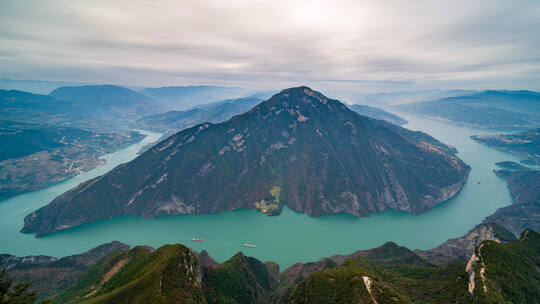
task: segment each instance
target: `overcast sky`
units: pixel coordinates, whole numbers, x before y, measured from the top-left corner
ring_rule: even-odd
[[[306,84],[318,89],[345,88],[369,92],[438,88],[496,88],[540,90],[540,0],[429,1],[350,1],[240,0],[146,1],[0,0],[0,78],[74,81],[144,86],[211,84],[264,88],[274,88]]]

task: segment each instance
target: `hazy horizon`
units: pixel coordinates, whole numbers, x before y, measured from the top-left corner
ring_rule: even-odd
[[[540,1],[481,1],[471,2],[416,1],[404,3],[397,1],[247,1],[158,1],[133,3],[129,1],[8,1],[0,3],[0,61],[2,68],[0,78],[27,80],[46,80],[144,87],[183,85],[209,85],[234,86],[255,89],[273,89],[304,85],[320,90],[349,90],[369,93],[434,89],[524,89],[540,91],[540,17]]]

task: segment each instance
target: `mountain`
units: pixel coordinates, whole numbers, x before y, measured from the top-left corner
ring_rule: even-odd
[[[295,286],[287,300],[281,303],[417,303],[471,303],[471,296],[467,291],[467,277],[464,267],[459,264],[454,264],[443,267],[423,267],[407,265],[395,265],[385,266],[377,265],[364,258],[347,259],[343,265],[315,272]]]
[[[227,120],[233,116],[248,111],[263,100],[256,97],[245,97],[247,98],[230,99],[184,111],[171,111],[164,113],[142,117],[134,122],[132,126],[140,129],[151,130],[168,134],[175,133],[186,128],[205,122],[217,123]]]
[[[399,116],[383,110],[378,108],[364,105],[353,104],[355,105],[349,105],[349,108],[358,113],[375,119],[384,120],[391,123],[398,125],[405,125],[408,121]]]
[[[95,264],[104,257],[116,251],[123,251],[129,249],[128,245],[116,241],[110,243],[101,245],[84,253],[65,257],[59,259],[48,256],[35,256],[17,257],[5,254],[0,254],[0,265],[6,268],[11,277],[17,282],[23,282],[27,281],[32,282],[31,289],[39,295],[39,299],[49,298],[63,292],[83,275],[87,269]]]
[[[214,268],[208,267],[203,270],[202,285],[205,295],[207,303],[267,303],[271,294],[278,285],[279,267],[277,264],[270,262],[264,263],[254,258],[246,256],[240,252],[227,261]]]
[[[88,110],[91,115],[108,119],[115,118],[136,118],[156,111],[156,105],[154,101],[142,94],[126,88],[110,85],[87,85],[83,86],[75,86],[61,87],[51,92],[49,95],[59,100],[67,101],[77,105],[82,108]]]
[[[510,206],[500,208],[493,214],[485,218],[483,222],[495,222],[506,227],[516,235],[520,235],[525,229],[529,228],[540,231],[540,170],[495,170],[496,175],[507,180],[513,202]]]
[[[34,94],[26,92],[14,90],[0,90],[0,114],[2,120],[26,123],[57,125],[69,127],[101,129],[110,125],[101,120],[89,117],[87,112],[78,105],[69,102],[61,101],[47,95]]]
[[[540,234],[528,228],[521,234],[519,241],[503,244],[493,241],[485,241],[476,248],[467,265],[467,271],[469,275],[469,291],[473,296],[476,303],[540,303],[540,297]]]
[[[197,253],[181,244],[162,246],[156,250],[145,246],[138,246],[129,250],[127,245],[117,242],[106,244],[82,254],[59,259],[41,256],[19,258],[7,255],[0,255],[0,259],[7,267],[11,277],[19,281],[33,281],[44,289],[37,289],[42,297],[48,295],[53,296],[53,303],[279,303],[532,303],[538,303],[540,292],[540,234],[528,228],[521,235],[519,240],[503,238],[504,242],[500,242],[496,239],[480,241],[467,260],[433,265],[408,248],[389,242],[379,247],[367,250],[361,250],[349,255],[337,255],[314,262],[294,264],[279,274],[279,265],[272,262],[263,262],[239,252],[228,260],[218,265],[206,252]],[[485,225],[479,228],[485,232],[498,227]],[[452,242],[457,245],[468,247],[470,242]]]
[[[449,97],[468,95],[476,93],[478,91],[470,90],[447,90],[434,89],[430,90],[408,91],[383,92],[373,93],[364,93],[348,91],[328,91],[329,94],[339,99],[351,104],[363,104],[372,106],[385,108],[390,106],[408,103],[439,99]]]
[[[151,98],[164,105],[165,108],[173,110],[184,110],[199,105],[206,104],[226,99],[237,98],[244,96],[247,91],[243,89],[234,87],[206,86],[172,86],[168,87],[146,88],[139,92]]]
[[[496,223],[488,222],[476,226],[465,235],[458,238],[450,239],[444,243],[432,249],[426,250],[414,250],[417,254],[425,259],[438,264],[445,264],[454,261],[467,262],[470,257],[474,252],[474,249],[483,242],[487,240],[491,240],[501,243],[505,243],[517,240],[513,233],[509,231],[504,227]]]
[[[526,163],[535,163],[540,164],[540,128],[529,130],[513,134],[487,135],[475,136],[471,136],[472,139],[486,145],[500,150],[519,155],[524,158]]]
[[[136,132],[115,130],[111,131],[99,131],[57,126],[4,121],[0,120],[0,200],[22,193],[47,187],[56,182],[94,168],[105,162],[99,157],[120,148],[141,140],[144,136]]]
[[[349,260],[354,259],[368,259],[372,264],[383,265],[404,265],[428,267],[434,267],[435,265],[430,263],[422,258],[414,252],[407,248],[396,244],[392,242],[388,242],[378,247],[366,250],[360,250],[348,255],[334,255],[330,257],[325,257],[316,262],[300,263],[295,263],[283,271],[280,275],[280,282],[274,296],[274,303],[288,303],[290,295],[297,284],[310,277],[313,273],[327,269],[331,269],[344,264]]]
[[[105,175],[92,179],[65,193],[46,206],[25,217],[23,233],[37,233],[38,236],[98,220],[126,214],[139,214],[147,218],[169,214],[212,213],[242,208],[253,208],[269,214],[279,214],[284,204],[293,210],[315,216],[344,212],[357,216],[367,216],[390,208],[418,214],[458,194],[471,169],[454,155],[455,149],[441,143],[424,133],[411,131],[389,123],[359,115],[342,104],[304,86],[285,90],[247,112],[220,124],[205,123],[182,131],[161,142],[132,161],[117,167]]]
[[[37,94],[42,94],[46,95],[55,89],[60,87],[67,86],[76,86],[85,85],[85,83],[74,82],[56,81],[29,80],[20,80],[4,79],[0,79],[0,89],[7,90],[18,90],[32,93]]]
[[[201,285],[201,279],[202,275],[200,265],[194,253],[187,247],[180,245],[166,245],[154,251],[138,246],[128,251],[116,251],[101,260],[86,272],[82,278],[58,297],[54,299],[54,303],[190,303],[204,303],[204,296]]]
[[[507,131],[518,131],[540,127],[540,93],[529,91],[502,91],[489,90],[469,95],[443,98],[430,101],[425,101],[406,104],[397,106],[397,110],[412,112],[470,127],[485,129],[489,129]]]

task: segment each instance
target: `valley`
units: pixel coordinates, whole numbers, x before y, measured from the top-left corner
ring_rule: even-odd
[[[424,133],[411,131],[386,122],[359,115],[337,100],[331,99],[306,87],[297,87],[284,90],[246,112],[219,124],[204,123],[181,131],[162,141],[127,164],[115,168],[111,172],[82,184],[57,198],[48,205],[26,216],[22,233],[36,233],[38,237],[65,229],[121,215],[138,215],[149,218],[167,215],[216,213],[238,209],[253,209],[266,210],[269,215],[278,215],[284,206],[301,213],[316,216],[345,213],[358,217],[364,217],[391,209],[420,215],[454,196],[463,188],[471,168],[455,155],[456,150]],[[271,201],[274,206],[267,206]]]
[[[111,153],[120,148],[133,144],[141,140],[144,136],[138,132],[121,130],[109,131],[88,130],[66,127],[0,121],[0,201],[15,195],[48,187],[65,179],[90,170],[104,164],[104,160],[99,157]]]
[[[243,243],[257,244],[258,248],[245,250],[248,255],[264,260],[272,260],[284,267],[299,261],[310,261],[339,253],[346,254],[361,249],[373,248],[391,240],[410,248],[427,249],[435,247],[450,238],[462,236],[499,208],[510,205],[512,201],[506,182],[493,174],[496,162],[507,160],[520,161],[516,156],[487,147],[469,139],[473,135],[495,133],[451,125],[405,113],[397,113],[409,121],[408,128],[427,132],[436,138],[455,147],[459,155],[472,169],[467,183],[457,196],[425,213],[416,215],[390,210],[363,219],[343,214],[330,215],[314,218],[284,208],[279,216],[270,217],[253,210],[241,210],[205,215],[183,215],[144,219],[133,216],[126,216],[109,219],[67,230],[40,238],[20,233],[24,216],[48,203],[60,194],[89,179],[107,172],[117,165],[133,159],[141,147],[159,138],[161,134],[146,132],[147,137],[141,142],[106,156],[107,165],[74,177],[52,187],[11,198],[0,203],[0,232],[6,239],[0,245],[0,252],[13,254],[18,256],[41,254],[59,257],[82,252],[104,243],[118,240],[133,245],[146,244],[156,247],[169,243],[188,243],[196,250],[206,249],[217,261],[224,261],[241,249]],[[203,243],[190,242],[193,237],[205,239]]]

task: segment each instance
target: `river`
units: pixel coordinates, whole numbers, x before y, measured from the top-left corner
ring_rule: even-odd
[[[213,258],[221,262],[231,257],[239,251],[264,261],[271,260],[279,263],[282,269],[298,261],[312,261],[335,254],[348,254],[360,249],[367,249],[392,241],[410,248],[426,249],[434,247],[450,238],[461,236],[499,208],[511,204],[511,198],[505,182],[493,174],[494,162],[508,160],[519,161],[517,157],[479,144],[468,137],[475,134],[493,134],[488,131],[456,126],[430,119],[399,113],[410,122],[405,127],[426,132],[445,143],[455,146],[458,150],[458,156],[472,167],[468,182],[457,196],[420,215],[414,215],[391,210],[365,218],[358,218],[345,214],[312,217],[294,212],[285,207],[280,216],[269,217],[253,210],[240,210],[208,215],[184,215],[145,219],[133,216],[123,216],[73,228],[40,238],[20,233],[24,216],[49,202],[60,194],[86,180],[103,174],[120,164],[135,158],[141,147],[159,138],[160,134],[143,131],[146,137],[140,142],[102,157],[108,161],[106,165],[74,177],[49,188],[20,195],[0,202],[0,252],[18,255],[49,255],[60,257],[83,252],[100,244],[115,240],[134,245],[148,245],[156,247],[169,243],[181,243],[199,251],[205,248]],[[244,248],[243,243],[257,244],[257,248]],[[192,237],[205,239],[203,243],[191,242]]]

